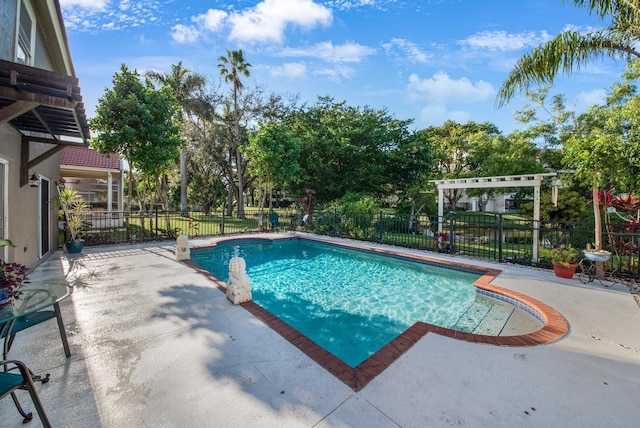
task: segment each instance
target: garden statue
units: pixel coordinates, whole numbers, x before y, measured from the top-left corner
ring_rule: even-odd
[[[227,283],[227,290],[226,294],[228,299],[235,305],[250,301],[252,300],[250,280],[246,272],[246,263],[244,259],[240,257],[233,257],[229,263],[229,279]]]
[[[190,250],[188,244],[188,236],[183,234],[178,236],[176,242],[177,242],[175,255],[177,261],[186,260],[190,260]]]

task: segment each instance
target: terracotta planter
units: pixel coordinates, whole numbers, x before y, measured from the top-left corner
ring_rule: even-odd
[[[557,262],[552,261],[553,267],[554,272],[556,276],[563,278],[571,279],[573,277],[578,266],[578,263],[571,263],[568,267],[564,265],[556,263]]]

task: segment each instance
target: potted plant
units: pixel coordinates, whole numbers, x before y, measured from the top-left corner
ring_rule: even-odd
[[[445,233],[439,231],[435,239],[436,240],[437,248],[439,252],[448,251],[448,245],[447,243],[449,239],[449,235]]]
[[[81,238],[80,233],[85,224],[82,218],[82,214],[87,208],[85,201],[81,197],[75,189],[66,188],[59,191],[59,195],[57,199],[57,203],[64,218],[67,235],[68,239],[65,245],[69,253],[78,253],[82,251],[85,241]]]
[[[14,300],[19,298],[22,293],[21,289],[28,281],[25,280],[27,275],[28,268],[22,264],[5,262],[0,259],[0,309],[8,305]],[[0,248],[6,246],[15,246],[9,239],[0,239]]]
[[[572,278],[578,266],[578,256],[579,252],[570,245],[554,248],[551,252],[551,259],[555,275],[564,278]]]

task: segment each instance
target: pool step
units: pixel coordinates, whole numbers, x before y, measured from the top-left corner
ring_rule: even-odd
[[[498,301],[488,306],[485,301],[481,303],[473,302],[452,328],[456,330],[477,334],[489,335],[512,336],[530,333],[537,330],[542,327],[543,323],[539,320],[521,309],[514,308],[513,306],[501,301]]]
[[[477,334],[494,335],[502,335],[503,329],[515,310],[513,306],[503,302],[499,301],[492,305],[490,309],[473,332]]]
[[[498,301],[488,307],[486,303],[482,304],[475,303],[471,305],[459,319],[453,327],[453,329],[477,334],[494,335],[499,335],[513,311],[513,307],[503,302]]]

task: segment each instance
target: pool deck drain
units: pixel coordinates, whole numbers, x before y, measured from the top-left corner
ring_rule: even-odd
[[[387,248],[373,248],[351,242],[345,242],[338,245],[348,248],[370,251],[376,253],[412,260],[432,263],[451,268],[480,272],[484,274],[473,283],[479,289],[518,301],[532,309],[542,318],[543,326],[535,332],[519,335],[492,336],[465,332],[441,327],[422,322],[417,322],[356,367],[350,366],[265,309],[253,302],[242,303],[243,307],[300,350],[355,391],[359,391],[388,367],[428,333],[433,333],[455,339],[469,342],[499,346],[535,346],[554,342],[565,336],[569,331],[569,325],[566,319],[556,310],[540,301],[521,293],[490,284],[502,271],[497,269],[484,268],[454,261],[440,260],[417,254],[402,254]],[[226,294],[226,284],[191,260],[184,262],[207,277],[217,288]],[[219,241],[217,243],[247,240],[241,236]],[[275,239],[310,239],[290,236],[274,236]],[[335,244],[335,242],[312,237],[313,241]],[[268,238],[259,238],[268,241],[273,240]],[[208,246],[195,249],[212,248]]]

